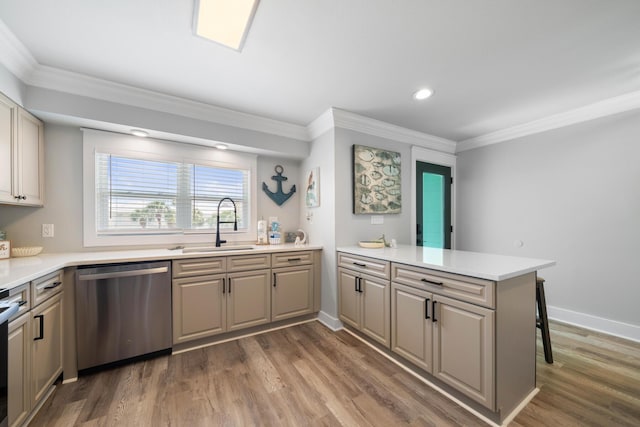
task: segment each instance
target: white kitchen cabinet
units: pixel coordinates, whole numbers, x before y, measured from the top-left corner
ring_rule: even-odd
[[[9,203],[13,203],[17,200],[14,197],[14,161],[18,154],[14,153],[15,148],[14,144],[15,138],[14,136],[17,131],[17,105],[0,93],[0,202]]]
[[[32,410],[38,407],[43,398],[47,396],[53,384],[62,372],[63,341],[62,328],[63,274],[60,270],[11,289],[10,296],[3,300],[20,304],[19,312],[9,321],[8,384],[8,414],[9,426],[20,426],[30,415]]]
[[[314,272],[312,251],[298,252],[272,254],[272,266],[277,268],[273,268],[272,273],[271,317],[272,321],[276,321],[308,314],[314,312]]]
[[[432,374],[437,378],[461,391],[484,406],[491,409],[495,407],[494,381],[495,375],[495,312],[496,311],[435,294],[433,298],[435,305],[432,315],[433,329],[433,369]]]
[[[62,296],[59,292],[31,311],[32,333],[31,364],[31,397],[32,407],[36,407],[37,403],[45,396],[51,386],[62,372]]]
[[[226,278],[224,274],[219,274],[173,279],[173,343],[177,344],[218,334],[224,332],[226,328],[226,300],[223,293],[223,289],[226,285]]]
[[[271,270],[265,269],[260,270],[232,273],[227,274],[227,290],[226,294],[227,314],[227,330],[232,331],[265,324],[271,322],[271,298],[269,274]]]
[[[12,427],[21,425],[27,417],[31,409],[30,386],[30,358],[31,340],[29,314],[24,314],[9,323],[8,350],[8,425]]]
[[[392,283],[392,351],[487,407],[493,410],[494,401],[494,310],[481,307],[408,286]]]
[[[0,203],[34,206],[42,206],[44,201],[44,140],[43,135],[44,127],[42,122],[4,96],[0,94]]]
[[[425,291],[398,284],[392,282],[391,289],[391,307],[392,341],[391,350],[428,372],[432,373],[433,347],[433,324],[431,317],[433,295]]]
[[[271,321],[270,270],[264,267],[270,265],[268,253],[254,255],[173,260],[173,343],[179,344],[227,332],[264,324]]]
[[[362,273],[362,268],[356,265],[354,269],[339,267],[338,272],[338,307],[339,317],[341,321],[360,331],[386,347],[390,347],[390,286],[388,280]]]
[[[268,324],[272,322],[308,315],[318,310],[318,290],[315,285],[316,275],[317,251],[293,251],[285,252],[207,257],[174,260],[172,265],[173,307],[173,344],[179,346],[197,340],[204,340],[213,336]]]

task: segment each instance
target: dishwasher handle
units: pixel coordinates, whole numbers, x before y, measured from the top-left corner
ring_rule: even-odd
[[[127,271],[111,272],[88,274],[78,274],[78,280],[84,281],[93,280],[105,279],[118,278],[140,276],[150,275],[155,274],[164,273],[168,272],[168,267],[160,267],[147,269],[131,270]]]

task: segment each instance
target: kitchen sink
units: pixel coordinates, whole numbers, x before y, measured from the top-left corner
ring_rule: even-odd
[[[213,252],[226,251],[224,252],[234,251],[238,251],[251,250],[255,247],[247,245],[248,246],[225,246],[217,247],[213,246],[197,247],[192,247],[181,249],[184,254],[190,253]]]

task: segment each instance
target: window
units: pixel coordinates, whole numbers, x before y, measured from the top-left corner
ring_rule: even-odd
[[[235,203],[239,231],[234,232],[232,223],[220,224],[221,233],[230,234],[224,237],[233,240],[253,240],[252,220],[255,216],[254,190],[252,183],[256,167],[256,157],[251,155],[223,152],[210,148],[152,140],[142,140],[131,136],[88,130],[84,130],[85,246],[206,242],[212,242],[216,226],[218,204],[223,197],[230,197]],[[225,200],[220,206],[221,221],[233,221],[234,205]]]

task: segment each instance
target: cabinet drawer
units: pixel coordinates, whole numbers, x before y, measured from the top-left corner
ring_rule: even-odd
[[[173,278],[177,278],[213,274],[224,273],[226,269],[226,257],[211,257],[209,258],[199,258],[174,260],[172,263],[172,272]]]
[[[311,264],[313,259],[311,251],[295,251],[297,252],[277,253],[272,254],[272,267],[287,267],[305,264]]]
[[[31,306],[35,307],[49,298],[62,290],[63,280],[63,269],[42,277],[31,282]]]
[[[28,283],[26,283],[10,290],[9,292],[9,296],[0,300],[0,302],[7,303],[18,303],[19,307],[18,312],[13,315],[10,319],[11,320],[16,318],[22,314],[30,310],[31,306],[30,301],[30,288]]]
[[[271,266],[269,254],[257,254],[255,255],[244,255],[234,256],[228,257],[227,262],[227,271],[230,272],[251,270],[267,268]]]
[[[373,258],[365,257],[339,252],[338,255],[338,266],[362,272],[374,276],[386,279],[389,279],[390,271],[390,262]]]
[[[484,306],[490,308],[495,308],[495,282],[491,281],[437,271],[424,268],[393,263],[391,269],[392,281],[454,298],[463,301]]]

